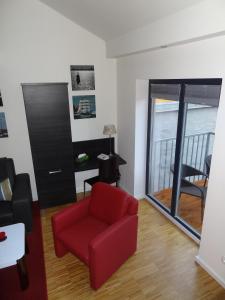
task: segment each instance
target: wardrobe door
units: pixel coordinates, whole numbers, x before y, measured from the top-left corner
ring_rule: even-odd
[[[29,134],[34,168],[37,188],[39,201],[42,208],[74,201],[76,196],[75,185],[74,171],[72,142],[70,120],[68,96],[68,89],[66,83],[46,83],[42,84],[22,84]]]

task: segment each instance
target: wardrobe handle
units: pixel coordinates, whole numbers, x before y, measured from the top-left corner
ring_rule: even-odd
[[[48,172],[50,175],[58,173],[61,173],[62,171],[62,169],[57,169],[59,170],[50,171]]]

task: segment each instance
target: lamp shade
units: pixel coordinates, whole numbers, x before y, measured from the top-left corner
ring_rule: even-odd
[[[103,130],[103,134],[106,135],[111,135],[116,134],[116,129],[115,125],[111,124],[107,125],[105,125]]]

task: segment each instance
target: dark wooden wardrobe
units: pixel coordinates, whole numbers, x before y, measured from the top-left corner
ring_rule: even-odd
[[[68,83],[39,83],[37,84],[22,84],[23,93],[28,127],[36,182],[39,202],[41,208],[45,208],[74,201],[76,200],[76,193],[74,173],[74,168],[73,153],[71,131],[69,107],[68,94]]]

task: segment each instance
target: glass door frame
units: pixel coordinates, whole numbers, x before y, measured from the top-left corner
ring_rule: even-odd
[[[177,214],[178,207],[179,201],[179,192],[181,176],[181,168],[183,152],[183,146],[184,142],[188,103],[185,103],[185,88],[187,84],[194,85],[222,85],[222,78],[208,78],[206,79],[161,79],[149,80],[148,114],[147,125],[147,138],[146,161],[146,172],[145,193],[150,199],[162,209],[170,216],[171,216],[186,229],[199,239],[201,238],[201,235],[180,218]],[[154,110],[153,104],[153,100],[151,97],[151,84],[178,84],[181,86],[179,98],[178,118],[176,138],[175,157],[174,170],[172,191],[171,206],[171,210],[170,210],[162,204],[154,196],[149,194],[148,191],[149,177],[151,152],[152,128],[153,123],[152,118]]]

